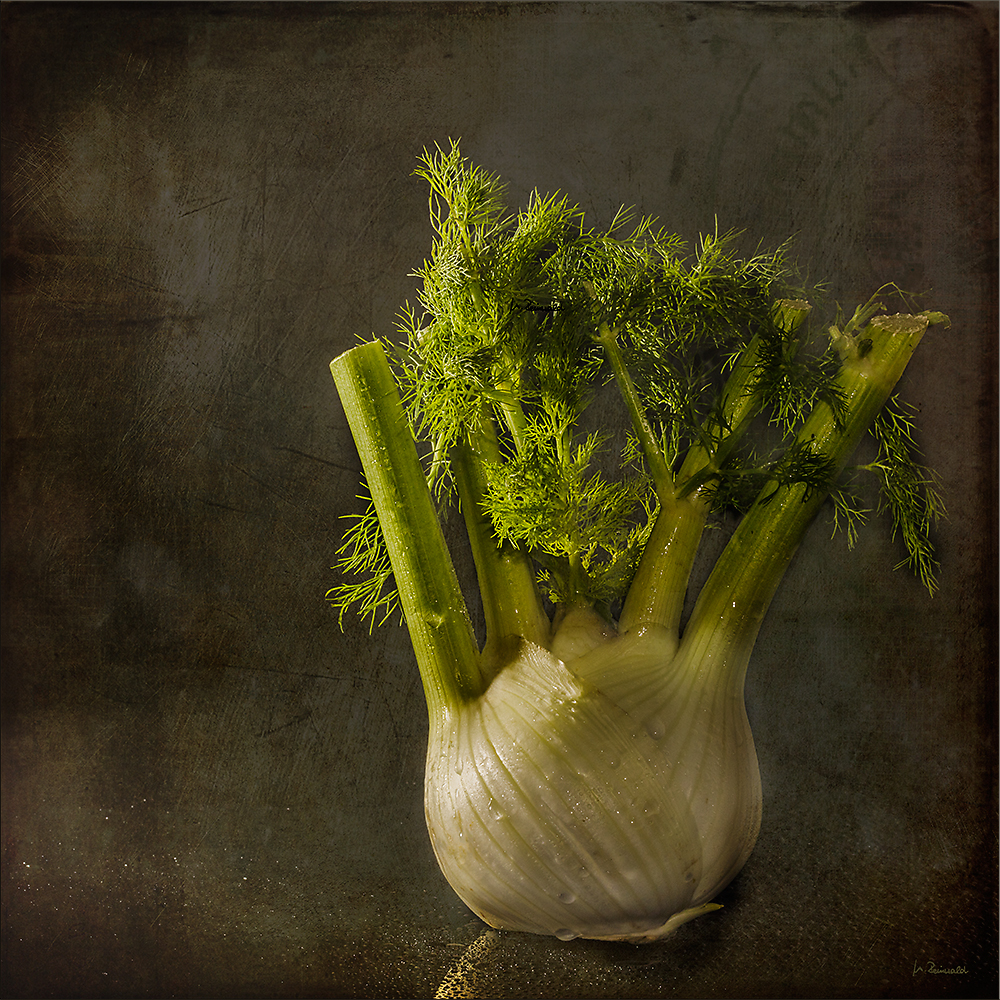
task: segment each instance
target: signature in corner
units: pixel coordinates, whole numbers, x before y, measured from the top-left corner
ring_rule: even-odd
[[[920,965],[915,961],[913,965],[913,970],[912,975],[923,974],[933,974],[958,975],[967,974],[968,970],[964,965],[958,965],[950,968],[938,966],[935,962],[931,961],[926,963],[926,965]]]

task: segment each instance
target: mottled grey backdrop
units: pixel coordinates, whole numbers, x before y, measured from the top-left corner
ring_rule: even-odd
[[[945,478],[951,520],[939,530],[942,591],[932,600],[901,572],[887,528],[875,525],[853,554],[819,522],[794,563],[760,638],[747,689],[765,788],[760,845],[714,915],[684,926],[672,942],[641,948],[504,935],[484,939],[464,967],[466,996],[515,997],[997,996],[996,991],[996,4],[372,4],[299,5],[9,4],[3,7],[3,547],[3,976],[5,996],[432,996],[483,930],[438,874],[423,827],[420,783],[427,716],[405,631],[338,625],[324,601],[342,514],[355,509],[359,463],[326,366],[359,336],[388,333],[429,243],[424,186],[410,175],[422,146],[461,136],[466,154],[509,179],[512,197],[561,188],[602,222],[624,201],[691,238],[717,223],[774,244],[795,233],[800,257],[850,307],[888,280],[923,291],[953,322],[928,334],[903,383],[920,412],[926,458]]]

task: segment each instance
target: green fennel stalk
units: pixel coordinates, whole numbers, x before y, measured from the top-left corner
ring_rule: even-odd
[[[853,536],[865,512],[843,474],[875,473],[911,565],[933,593],[935,568],[928,530],[941,509],[931,475],[916,462],[911,420],[892,395],[927,326],[947,321],[939,312],[883,316],[877,296],[816,338],[810,305],[790,281],[783,250],[740,258],[732,237],[705,236],[692,255],[678,238],[622,211],[607,230],[590,229],[566,198],[533,194],[527,209],[508,215],[499,179],[467,164],[455,145],[424,154],[418,174],[431,185],[432,253],[421,269],[420,308],[403,308],[400,346],[364,343],[330,364],[361,459],[373,503],[347,533],[338,567],[350,579],[327,595],[342,612],[353,605],[372,620],[400,605],[412,639],[427,698],[430,724],[425,793],[429,832],[443,872],[461,897],[492,926],[570,937],[652,941],[712,907],[711,898],[737,873],[753,848],[760,822],[760,779],[742,696],[747,665],[761,622],[802,536],[825,502]],[[463,513],[483,602],[486,641],[480,650],[438,519],[438,506],[457,500]],[[743,513],[681,631],[683,603],[703,532],[720,510]],[[607,382],[616,385],[630,427],[617,474],[605,472],[610,433],[593,427],[592,402]],[[850,455],[872,429],[880,452],[863,470],[846,470]]]

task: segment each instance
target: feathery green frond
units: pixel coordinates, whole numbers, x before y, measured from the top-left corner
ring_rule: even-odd
[[[405,305],[399,315],[393,368],[433,496],[442,507],[454,498],[453,454],[459,449],[478,470],[466,480],[464,500],[488,515],[496,546],[522,552],[538,566],[552,600],[609,604],[623,597],[662,504],[679,503],[704,511],[765,505],[786,486],[804,485],[806,497],[832,492],[835,524],[845,526],[850,544],[865,513],[854,495],[835,483],[830,459],[808,442],[793,443],[810,416],[823,408],[839,427],[851,405],[841,386],[842,365],[871,348],[864,331],[887,295],[906,295],[888,284],[846,319],[840,312],[818,341],[788,261],[788,245],[742,254],[740,233],[712,231],[691,247],[656,221],[623,206],[606,229],[588,228],[581,210],[564,195],[532,192],[524,209],[510,212],[500,178],[468,163],[455,141],[423,152],[416,174],[428,182],[432,251],[413,275],[419,280],[416,306]],[[881,451],[871,467],[883,479],[883,504],[908,550],[908,562],[931,590],[935,579],[929,528],[943,509],[930,474],[912,459],[911,423],[897,406],[874,425]],[[338,567],[369,579],[332,588],[329,597],[340,610],[354,601],[366,616],[394,606],[388,560],[371,510],[347,532]],[[604,473],[595,460],[606,437],[577,431],[601,387],[612,379],[618,385],[631,425],[626,456],[640,471]],[[484,440],[499,454],[478,451]]]
[[[880,508],[891,513],[894,537],[900,535],[909,555],[896,567],[909,566],[932,595],[937,588],[937,566],[930,534],[935,521],[946,514],[936,477],[930,470],[918,463],[919,454],[914,441],[913,410],[894,396],[875,420],[873,430],[879,445],[879,455],[867,468],[878,473],[881,483],[882,502]]]
[[[339,621],[342,627],[345,612],[354,606],[360,618],[369,618],[369,631],[381,625],[400,608],[399,595],[392,583],[393,571],[375,507],[371,499],[359,495],[358,499],[368,499],[368,507],[364,514],[344,515],[354,522],[345,534],[343,543],[337,551],[339,559],[335,567],[342,575],[358,577],[357,580],[341,583],[327,591],[326,598],[339,613]]]

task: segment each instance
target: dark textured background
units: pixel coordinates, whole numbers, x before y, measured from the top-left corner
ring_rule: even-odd
[[[24,4],[3,6],[3,516],[3,979],[5,996],[431,996],[483,929],[438,875],[423,825],[420,787],[427,715],[405,631],[338,625],[324,601],[342,513],[354,509],[359,465],[326,365],[360,335],[388,332],[429,244],[424,185],[410,175],[422,146],[461,135],[466,155],[507,177],[515,200],[535,186],[566,191],[602,222],[624,201],[691,238],[716,222],[773,244],[797,232],[799,254],[851,308],[887,279],[920,291],[953,322],[928,334],[903,382],[920,411],[926,459],[946,480],[950,519],[939,531],[942,589],[933,600],[901,572],[885,525],[873,525],[853,553],[818,523],[793,564],[760,638],[747,690],[764,783],[765,814],[758,848],[714,915],[684,926],[673,940],[647,948],[488,935],[464,966],[466,995],[526,997],[997,996],[996,991],[996,4],[393,4],[299,6]]]

